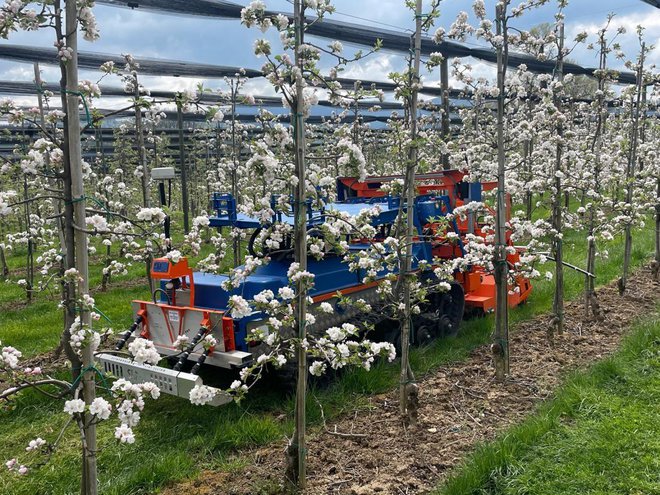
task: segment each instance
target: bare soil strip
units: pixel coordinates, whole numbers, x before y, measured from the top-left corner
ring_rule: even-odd
[[[489,440],[534,411],[539,402],[549,398],[567,372],[601,359],[616,350],[621,339],[635,319],[653,312],[660,297],[660,284],[652,280],[650,269],[637,271],[625,296],[620,296],[615,283],[600,289],[596,293],[604,314],[601,322],[592,317],[586,321],[581,300],[566,304],[566,333],[555,337],[554,347],[548,344],[547,332],[551,316],[543,315],[517,325],[511,338],[511,378],[501,384],[494,382],[489,346],[482,346],[474,350],[468,359],[442,367],[420,380],[420,402],[419,419],[416,425],[405,429],[398,412],[397,391],[371,398],[369,408],[356,410],[312,431],[309,438],[308,494],[402,494],[425,493],[437,486],[449,473],[478,443]],[[165,495],[183,493],[206,495],[222,493],[240,495],[278,492],[284,470],[283,442],[236,455],[251,460],[251,466],[232,473],[207,471],[198,478],[164,490]]]

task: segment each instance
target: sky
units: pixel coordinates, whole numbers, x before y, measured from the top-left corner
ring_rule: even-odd
[[[271,39],[274,47],[280,46],[275,33],[262,34],[258,29],[247,29],[237,20],[223,20],[200,17],[164,15],[137,9],[120,8],[97,5],[94,10],[101,30],[101,38],[95,42],[80,41],[80,50],[114,54],[130,53],[136,57],[140,56],[259,69],[264,61],[253,54],[254,40],[264,37]],[[638,0],[571,0],[565,11],[567,40],[573,39],[579,31],[587,31],[593,41],[596,31],[604,24],[608,13],[616,13],[612,26],[624,25],[628,33],[618,38],[627,57],[634,57],[639,49],[635,28],[639,23],[645,27],[647,43],[658,47],[649,55],[649,63],[660,65],[660,10]],[[404,0],[333,0],[337,12],[330,18],[378,28],[410,32],[414,27],[414,17],[406,7]],[[405,63],[404,56],[399,53],[381,51],[349,67],[343,76],[385,81],[389,72],[403,70]],[[194,87],[200,82],[211,88],[222,88],[222,81],[185,78],[155,77],[142,77],[145,86],[152,89],[180,90]],[[53,47],[53,32],[48,29],[37,32],[14,32],[8,40],[0,40],[0,44],[19,44],[44,47]],[[34,78],[32,65],[0,60],[0,80],[32,82]],[[516,28],[527,29],[544,22],[552,22],[557,2],[551,1],[548,5],[530,12],[511,24]],[[440,25],[447,30],[461,9],[471,13],[471,1],[459,0],[442,0],[441,14],[430,34]],[[569,56],[579,64],[593,67],[597,65],[595,53],[579,47]],[[493,65],[478,61],[465,59],[471,63],[476,76],[495,77]],[[258,95],[273,94],[266,80],[259,79],[249,83],[245,90]],[[287,0],[264,0],[269,9],[291,12],[293,5]],[[58,71],[55,67],[42,66],[42,78],[49,82],[58,82]],[[81,79],[98,80],[100,73],[81,71]],[[435,84],[439,75],[426,73],[423,77],[426,83]],[[487,11],[494,15],[496,0],[485,0]],[[119,80],[104,80],[104,84],[118,86]],[[467,43],[472,46],[484,45],[480,40],[471,40]],[[316,43],[327,44],[332,40],[313,39]],[[248,0],[234,0],[245,5]],[[425,8],[431,2],[424,0]]]

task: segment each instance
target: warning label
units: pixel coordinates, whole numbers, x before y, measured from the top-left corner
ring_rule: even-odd
[[[169,312],[168,310],[168,315],[170,322],[178,324],[180,320],[180,316],[179,312],[174,310],[170,310]]]

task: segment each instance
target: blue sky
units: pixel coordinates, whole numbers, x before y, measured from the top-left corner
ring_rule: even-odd
[[[253,55],[252,48],[254,40],[264,36],[259,30],[246,28],[236,20],[221,20],[198,17],[162,15],[144,11],[116,8],[98,5],[95,10],[101,30],[101,39],[94,43],[81,41],[81,50],[115,54],[128,53],[150,57],[256,68],[261,66],[262,61]],[[650,62],[660,65],[660,11],[638,0],[573,0],[565,10],[568,37],[584,29],[593,34],[604,22],[609,12],[617,13],[613,25],[624,25],[629,32],[620,39],[626,55],[633,56],[637,48],[635,26],[640,23],[646,27],[647,41],[659,47],[650,55]],[[409,30],[413,27],[413,15],[404,7],[404,0],[333,0],[338,12],[332,18],[386,29]],[[380,52],[351,67],[344,75],[351,77],[384,80],[390,71],[403,69],[404,61],[402,54]],[[435,25],[448,28],[461,9],[470,12],[471,1],[459,0],[444,0],[441,4],[441,15]],[[0,61],[0,78],[7,80],[32,81],[33,77],[31,65]],[[52,32],[43,31],[34,33],[14,33],[6,43],[52,47]],[[555,2],[549,5],[531,12],[513,25],[524,30],[543,22],[552,22]],[[146,86],[156,89],[181,89],[195,86],[199,80],[184,78],[154,78],[145,78]],[[596,65],[593,53],[581,48],[572,54],[572,58],[586,66]],[[286,0],[265,0],[269,9],[290,11],[293,6]],[[478,61],[471,61],[476,75],[493,75],[492,66]],[[250,84],[249,90],[257,94],[268,94],[268,84],[257,80]],[[43,67],[44,80],[57,81],[57,69]],[[485,0],[487,10],[494,13],[495,0]],[[221,81],[203,81],[208,87],[221,87]],[[81,78],[98,79],[98,74],[83,73]],[[425,75],[428,83],[438,75]],[[268,35],[277,47],[276,35]],[[479,45],[479,40],[472,40],[470,44]],[[317,40],[323,44],[330,41]],[[245,4],[248,0],[236,1]]]

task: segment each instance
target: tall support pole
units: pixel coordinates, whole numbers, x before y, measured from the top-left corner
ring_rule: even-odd
[[[558,334],[562,334],[564,327],[564,277],[562,232],[563,228],[562,207],[562,172],[563,146],[564,127],[560,119],[556,126],[557,138],[555,165],[552,223],[555,236],[553,240],[553,248],[555,260],[555,287],[553,303],[554,326]],[[560,19],[557,67],[557,80],[563,84],[564,40],[564,22]],[[561,98],[560,94],[555,93],[554,104],[559,114],[563,111]]]
[[[399,398],[401,415],[407,420],[411,421],[410,398],[411,386],[414,379],[409,361],[409,348],[412,326],[411,277],[412,266],[414,227],[415,174],[418,160],[417,137],[417,112],[421,46],[422,10],[422,0],[416,0],[415,15],[416,26],[414,41],[414,50],[411,75],[413,86],[410,103],[409,126],[411,139],[405,177],[406,191],[406,247],[403,270],[401,276],[403,276],[403,290],[404,316],[401,329],[401,360]]]
[[[505,80],[508,54],[506,16],[506,2],[499,2],[496,8],[496,31],[498,36],[502,36],[504,41],[497,46],[497,84],[499,91],[497,98],[497,155],[498,165],[497,184],[496,224],[495,269],[496,295],[496,322],[494,336],[493,350],[497,380],[503,381],[509,372],[508,312],[508,272],[506,248],[506,212],[505,179],[506,162],[505,151],[504,126]]]
[[[84,229],[86,225],[86,205],[83,178],[81,148],[81,137],[79,117],[78,74],[78,33],[77,2],[67,1],[65,10],[66,46],[70,49],[72,57],[66,64],[66,106],[68,143],[71,178],[71,186],[75,225],[79,228],[75,233],[75,265],[79,275],[77,290],[78,298],[89,292],[88,253],[88,239]],[[84,495],[97,495],[96,427],[87,412],[84,416],[83,477],[82,491]],[[82,379],[83,397],[86,404],[90,405],[96,396],[95,375],[91,369],[94,363],[93,349],[89,345],[82,349],[82,364],[84,372]],[[79,314],[81,325],[91,328],[92,323],[90,311],[80,305]]]
[[[442,117],[441,121],[442,127],[442,137],[445,142],[449,141],[450,133],[450,118],[449,87],[449,75],[448,58],[443,57],[440,67],[440,73],[442,97]],[[450,168],[449,159],[449,153],[442,153],[442,165],[444,170],[448,170]]]
[[[184,231],[187,235],[189,232],[189,202],[188,189],[187,168],[185,154],[184,141],[183,118],[182,102],[180,98],[177,98],[177,120],[179,143],[179,160],[181,172],[182,204],[184,224]]]
[[[295,41],[295,64],[298,69],[295,84],[295,98],[292,119],[294,126],[295,170],[298,181],[295,187],[294,219],[294,259],[301,271],[307,269],[307,218],[306,195],[305,135],[303,76],[304,60],[299,49],[304,42],[304,12],[302,0],[294,0]],[[295,310],[295,324],[299,341],[296,347],[297,367],[297,381],[294,437],[292,447],[296,465],[294,476],[298,489],[304,491],[306,484],[306,414],[307,368],[306,351],[302,343],[306,336],[307,291],[301,278],[296,284]]]

